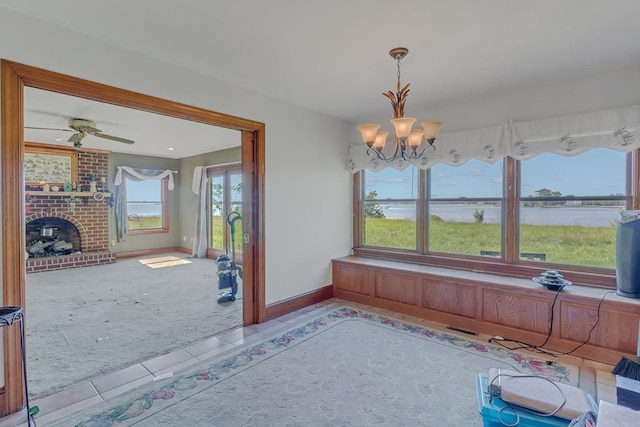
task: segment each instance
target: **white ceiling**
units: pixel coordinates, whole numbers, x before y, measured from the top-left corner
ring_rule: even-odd
[[[134,144],[130,145],[89,135],[82,140],[83,147],[125,153],[171,158],[182,158],[239,146],[241,142],[241,133],[237,131],[145,112],[27,87],[25,91],[25,127],[43,127],[57,129],[68,129],[68,119],[79,118],[94,121],[97,128],[105,134],[133,140]],[[26,129],[25,128],[25,141],[64,145],[73,132]]]
[[[79,0],[0,0],[1,5],[200,73],[344,120],[363,123],[370,115],[391,114],[389,103],[380,93],[395,88],[396,70],[394,61],[386,54],[392,47],[405,46],[411,51],[402,64],[402,80],[413,84],[406,108],[423,110],[510,89],[607,71],[640,64],[640,0],[364,0],[186,0],[176,1],[136,0],[83,1]],[[137,122],[96,113],[93,118],[104,132],[130,138]],[[84,113],[85,106],[69,107],[67,115]],[[111,128],[111,122],[123,128]]]

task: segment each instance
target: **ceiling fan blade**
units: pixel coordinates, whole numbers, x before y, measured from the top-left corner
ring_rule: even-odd
[[[68,142],[75,143],[77,143],[81,141],[81,140],[87,135],[81,132],[77,132],[72,135],[71,136],[68,140]]]
[[[74,132],[73,130],[69,129],[50,128],[42,127],[37,127],[25,126],[25,129],[45,130],[61,131],[70,132]]]
[[[102,138],[112,140],[118,142],[129,144],[133,144],[136,142],[135,141],[127,139],[109,135],[104,134],[95,132],[97,133],[91,133],[91,135]]]
[[[81,131],[89,134],[93,134],[102,132],[101,130],[94,127],[88,126],[77,126],[79,127],[73,127],[79,131]]]

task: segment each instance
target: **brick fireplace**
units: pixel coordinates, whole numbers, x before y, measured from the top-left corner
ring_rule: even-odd
[[[59,192],[26,191],[29,200],[25,207],[25,215],[26,245],[33,242],[62,241],[70,243],[71,248],[59,255],[29,257],[26,262],[26,272],[29,273],[104,264],[115,262],[115,254],[109,251],[109,234],[108,223],[109,207],[106,196],[104,200],[94,200],[93,193],[89,193],[89,174],[94,174],[100,184],[102,178],[108,178],[108,152],[93,150],[78,150],[78,179],[80,192],[67,193]],[[51,229],[50,235],[42,237],[42,227]]]

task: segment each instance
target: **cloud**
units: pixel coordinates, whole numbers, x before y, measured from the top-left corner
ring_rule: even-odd
[[[393,178],[389,179],[385,182],[392,183],[402,183],[407,182],[410,180],[403,178]]]
[[[491,182],[495,184],[502,184],[503,182],[503,178],[501,177],[496,177],[492,178]]]
[[[477,168],[473,168],[471,171],[472,175],[475,176],[479,176],[484,175],[485,171],[481,169]]]

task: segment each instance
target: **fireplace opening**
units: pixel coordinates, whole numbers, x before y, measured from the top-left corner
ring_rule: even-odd
[[[71,222],[61,218],[53,217],[45,217],[31,221],[26,224],[26,251],[30,257],[44,257],[66,255],[81,252],[81,239],[80,234],[76,226]]]

